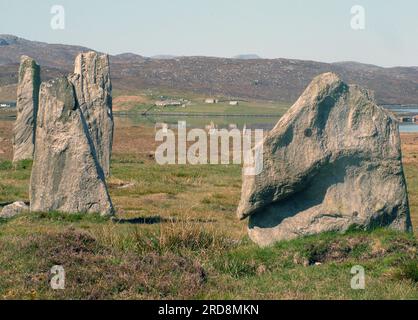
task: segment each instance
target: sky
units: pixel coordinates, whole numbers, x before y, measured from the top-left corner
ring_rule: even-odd
[[[418,66],[418,0],[225,0],[75,0],[0,0],[0,34],[11,34],[31,40],[53,43],[80,45],[111,54],[130,52],[146,56],[166,54],[171,55],[196,55],[230,57],[240,54],[256,54],[265,58],[289,58],[329,62],[355,61],[383,66]],[[51,29],[51,8],[55,5],[61,5],[65,11],[65,29]],[[350,9],[358,4],[364,8],[364,28],[352,29],[352,21],[358,27],[358,10],[353,14]]]

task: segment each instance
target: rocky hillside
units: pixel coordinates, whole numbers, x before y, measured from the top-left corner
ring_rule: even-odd
[[[297,98],[312,79],[318,74],[331,71],[337,73],[347,82],[360,84],[374,91],[379,104],[418,104],[418,67],[409,67],[385,68],[352,62],[335,63],[331,64],[318,62],[286,59],[235,59],[204,57],[181,57],[169,59],[146,58],[132,53],[111,56],[112,75],[115,89],[136,90],[150,88],[163,88],[213,95],[292,102]],[[84,47],[52,44],[31,41],[8,35],[0,35],[0,86],[16,84],[16,76],[20,55],[25,54],[34,58],[44,67],[43,78],[47,79],[57,74],[70,72],[77,52],[90,50]]]

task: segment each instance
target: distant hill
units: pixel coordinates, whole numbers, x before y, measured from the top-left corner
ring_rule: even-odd
[[[235,59],[246,60],[261,59],[261,57],[255,54],[240,54],[242,55],[237,55],[232,58]]]
[[[117,63],[143,63],[147,58],[144,57],[136,54],[130,53],[124,53],[118,55],[110,56],[110,62]]]
[[[160,60],[170,59],[174,59],[177,57],[173,55],[157,55],[153,56],[150,58]]]
[[[78,52],[89,50],[89,49],[81,46],[77,46],[56,44],[49,44],[41,42],[31,41],[11,35],[0,35],[0,65],[18,63],[20,60],[20,56],[24,54],[34,58],[42,65],[61,68],[65,67],[67,68],[72,66],[74,58]]]
[[[346,81],[364,86],[374,91],[378,102],[384,104],[418,104],[418,67],[405,67],[387,68],[354,62],[324,63],[319,62],[287,59],[236,59],[205,57],[148,58],[132,53],[126,53],[110,57],[114,89],[137,91],[141,89],[171,89],[213,95],[239,97],[251,99],[273,100],[291,103],[295,101],[310,81],[318,74],[331,71],[337,73]],[[18,63],[22,54],[30,55],[42,65],[42,78],[46,79],[73,71],[74,57],[80,52],[91,50],[84,47],[36,42],[8,35],[0,35],[0,86],[9,86],[9,91],[17,81]]]

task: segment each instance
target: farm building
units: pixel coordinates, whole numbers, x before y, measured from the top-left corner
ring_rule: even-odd
[[[407,116],[402,116],[398,118],[399,122],[404,123],[410,123],[415,122],[415,117]]]
[[[205,98],[205,103],[208,104],[214,104],[218,103],[218,100],[213,98],[207,98],[206,100]]]
[[[8,102],[0,102],[0,108],[11,108],[16,106],[16,103]]]
[[[161,107],[178,106],[182,106],[183,104],[183,102],[175,100],[159,100],[161,101],[156,101],[155,105]]]

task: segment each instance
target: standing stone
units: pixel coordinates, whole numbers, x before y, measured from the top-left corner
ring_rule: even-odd
[[[90,134],[100,163],[106,177],[110,175],[110,163],[112,148],[114,124],[112,110],[112,87],[110,75],[109,59],[107,55],[98,55],[96,52],[80,53],[76,58],[74,74],[70,76],[70,80],[74,85],[78,103],[85,117]]]
[[[13,158],[13,162],[33,158],[35,135],[36,118],[38,109],[38,103],[40,80],[40,68],[32,58],[26,56],[22,56],[19,70],[17,94],[17,118],[14,127],[14,136],[13,147],[14,153]]]
[[[387,112],[375,104],[368,91],[355,86],[349,86],[339,79],[336,74],[328,73],[315,78],[300,98],[282,118],[263,141],[263,172],[257,176],[244,176],[241,200],[238,209],[238,216],[242,219],[249,217],[249,234],[252,240],[262,246],[270,245],[278,241],[329,231],[344,231],[354,226],[363,229],[385,226],[402,231],[412,231],[406,187],[401,158],[401,146],[397,121]]]
[[[36,133],[36,145],[30,187],[31,211],[40,212],[58,211],[68,213],[99,213],[103,215],[111,215],[114,211],[107,189],[103,172],[98,162],[88,130],[84,116],[76,102],[74,88],[67,78],[61,78],[42,83],[40,91],[40,105]]]

